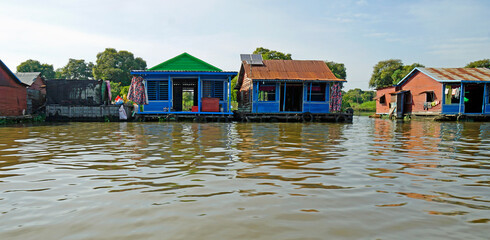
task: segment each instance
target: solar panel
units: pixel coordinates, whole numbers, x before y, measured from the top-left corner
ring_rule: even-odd
[[[251,64],[254,65],[263,65],[263,61],[262,56],[261,54],[251,54],[251,60],[252,58]]]
[[[246,61],[246,63],[250,64],[251,62],[251,54],[240,54],[241,61]]]
[[[256,65],[263,65],[263,60],[261,54],[240,54],[241,61],[246,61],[247,64]]]

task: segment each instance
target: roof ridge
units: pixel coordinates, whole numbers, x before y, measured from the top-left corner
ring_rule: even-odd
[[[18,83],[25,86],[29,86],[28,85],[24,83],[9,69],[4,62],[0,59],[0,67],[4,69],[7,73],[9,75],[14,79],[14,82],[16,79],[17,83]]]
[[[189,59],[195,63],[197,63],[202,66],[197,68],[200,70],[196,69],[192,70],[194,71],[221,71],[223,70],[206,62],[186,52],[183,53],[163,62],[149,69],[150,70],[173,70],[177,71],[184,70],[190,70],[188,69],[174,69],[179,67],[178,65],[178,61],[181,60]],[[176,64],[178,66],[171,66],[172,64]],[[167,67],[169,68],[167,69],[163,69]]]

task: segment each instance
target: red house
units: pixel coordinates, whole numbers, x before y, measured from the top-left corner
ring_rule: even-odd
[[[490,69],[484,68],[415,68],[396,85],[391,87],[377,89],[376,104],[376,113],[394,115],[398,117],[403,117],[403,115],[446,115],[490,116]]]
[[[397,95],[391,95],[391,93],[395,93],[396,91],[396,87],[394,86],[389,86],[391,87],[386,87],[377,89],[376,92],[376,98],[375,96],[376,104],[376,114],[388,114],[390,110],[390,103],[394,102],[396,101],[391,98]]]
[[[0,116],[20,116],[24,114],[27,108],[27,85],[21,82],[10,70],[0,59]]]
[[[27,85],[28,85],[28,89],[37,90],[41,92],[41,94],[46,95],[46,83],[45,79],[41,76],[41,72],[18,72],[20,73],[15,73],[16,77],[22,82]]]
[[[27,90],[27,114],[36,114],[42,112],[42,108],[44,107],[46,100],[46,83],[45,79],[41,76],[41,72],[22,72],[18,73],[15,73],[16,77],[24,84],[28,85]]]

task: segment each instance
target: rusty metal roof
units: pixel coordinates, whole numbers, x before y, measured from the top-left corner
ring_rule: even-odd
[[[245,71],[250,79],[271,80],[306,80],[345,81],[345,80],[337,78],[323,61],[309,60],[264,60],[262,65],[254,65],[252,66],[244,61],[242,63]]]
[[[422,72],[428,75],[438,81],[490,81],[490,69],[484,68],[417,68]]]

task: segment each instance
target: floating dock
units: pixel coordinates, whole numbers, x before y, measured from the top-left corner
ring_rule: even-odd
[[[207,122],[228,122],[232,121],[241,122],[329,122],[348,123],[352,123],[353,119],[353,112],[349,111],[336,113],[250,113],[236,111],[232,113],[206,113],[180,112],[163,114],[159,113],[152,114],[146,113],[139,113],[135,115],[136,120],[145,121],[184,121]]]
[[[243,122],[329,122],[348,123],[352,123],[353,119],[353,112],[347,111],[348,112],[330,113],[272,113],[253,113],[235,112],[235,120]]]

